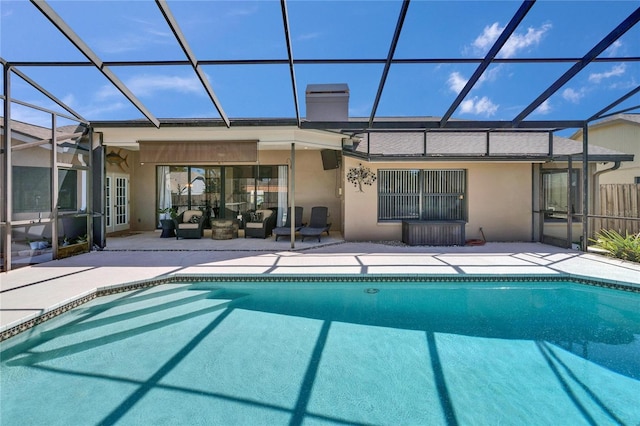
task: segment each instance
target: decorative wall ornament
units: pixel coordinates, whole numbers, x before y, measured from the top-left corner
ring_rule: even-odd
[[[127,160],[128,155],[122,156],[121,153],[122,149],[119,149],[117,153],[113,150],[107,154],[105,159],[107,163],[117,167],[124,172],[128,171],[124,167],[125,165],[128,170],[129,166]]]
[[[364,167],[361,163],[359,166],[350,168],[347,174],[347,180],[351,183],[357,188],[359,192],[363,192],[363,185],[371,186],[376,180],[376,175],[368,167]]]

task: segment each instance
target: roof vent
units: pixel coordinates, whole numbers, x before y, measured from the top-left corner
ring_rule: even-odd
[[[347,84],[341,83],[337,84],[308,84],[306,90],[306,119],[309,121],[323,121],[344,122],[348,121],[349,88]]]

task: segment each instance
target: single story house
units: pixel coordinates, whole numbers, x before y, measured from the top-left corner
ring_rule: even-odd
[[[41,236],[50,239],[54,258],[73,228],[74,239],[83,236],[76,222],[90,235],[88,245],[104,246],[108,234],[122,230],[149,231],[157,229],[167,210],[202,209],[207,225],[210,218],[244,218],[246,213],[263,208],[277,208],[277,223],[283,225],[288,205],[303,206],[303,222],[308,222],[312,206],[327,206],[332,229],[349,241],[378,240],[440,245],[463,244],[467,241],[539,241],[566,246],[579,244],[584,233],[582,225],[584,171],[593,176],[602,163],[615,164],[633,160],[635,156],[589,143],[587,167],[582,166],[583,142],[557,136],[551,129],[497,129],[475,128],[467,121],[462,129],[436,129],[437,118],[404,118],[408,123],[423,122],[422,130],[396,123],[394,129],[358,131],[312,128],[314,121],[346,122],[348,97],[324,103],[308,98],[306,124],[301,126],[292,119],[236,120],[230,128],[220,120],[191,119],[162,120],[160,128],[143,121],[105,122],[59,127],[54,134],[50,129],[12,121],[13,207],[12,229],[14,241]],[[51,174],[52,164],[57,163],[58,176]],[[50,149],[55,137],[57,149]]]

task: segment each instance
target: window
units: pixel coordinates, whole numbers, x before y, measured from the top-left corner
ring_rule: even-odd
[[[13,210],[14,213],[36,212],[46,212],[51,211],[51,169],[44,167],[13,166],[13,188],[12,192]]]
[[[581,214],[580,169],[573,169],[571,175],[571,184],[570,207],[568,203],[569,198],[567,186],[567,170],[542,171],[543,187],[543,208],[545,221],[566,221],[568,212],[572,214]]]
[[[414,220],[467,220],[466,197],[466,170],[379,170],[378,175],[378,221]]]
[[[46,212],[51,211],[51,168],[43,167],[17,166],[13,166],[13,189],[12,193],[13,209],[14,213],[41,212]],[[77,204],[78,194],[78,176],[76,170],[60,169],[58,172],[58,180],[59,184],[58,193],[58,209],[61,211],[76,211],[78,208]]]
[[[58,201],[58,207],[59,211],[74,211],[78,210],[77,200],[78,198],[78,173],[76,170],[60,169],[58,173],[58,182],[59,186]]]

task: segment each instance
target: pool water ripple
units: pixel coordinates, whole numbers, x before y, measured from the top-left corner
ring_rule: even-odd
[[[278,283],[173,283],[100,297],[2,343],[0,374],[0,413],[3,424],[125,424],[258,424],[550,424],[639,424],[640,416],[637,398],[640,388],[640,294],[562,282],[552,283],[383,283],[377,280],[374,287],[368,282]]]

